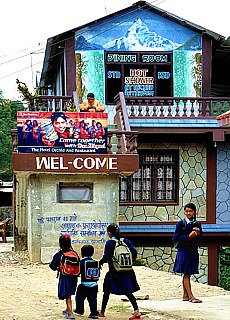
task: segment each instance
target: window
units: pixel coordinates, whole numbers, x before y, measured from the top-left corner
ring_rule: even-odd
[[[69,183],[59,183],[58,192],[58,201],[61,203],[72,203],[79,202],[83,203],[92,202],[93,198],[93,184]]]
[[[172,52],[147,52],[143,53],[139,52],[112,52],[105,52],[106,72],[106,90],[107,94],[106,99],[106,104],[114,104],[114,96],[120,92],[124,92],[124,95],[130,97],[141,97],[139,98],[159,96],[170,97],[172,96],[172,85],[173,81],[172,76]]]
[[[178,151],[173,150],[149,151],[140,151],[140,167],[138,171],[131,176],[120,179],[120,202],[122,203],[126,202],[165,203],[176,203],[178,198]]]

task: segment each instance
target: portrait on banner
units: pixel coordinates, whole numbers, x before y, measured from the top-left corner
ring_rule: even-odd
[[[18,152],[29,153],[82,153],[103,154],[107,153],[107,141],[108,115],[107,113],[77,112],[32,112],[19,111],[17,115],[18,141]]]

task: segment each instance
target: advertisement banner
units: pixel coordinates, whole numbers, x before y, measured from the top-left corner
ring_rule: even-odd
[[[108,119],[108,113],[76,112],[42,112],[18,111],[17,116],[18,142],[18,152],[23,153],[80,153],[103,154],[107,154],[107,141]]]

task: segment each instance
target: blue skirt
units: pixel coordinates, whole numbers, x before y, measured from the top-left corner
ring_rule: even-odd
[[[197,274],[199,273],[198,269],[199,263],[199,253],[197,252],[184,252],[178,251],[176,256],[173,272],[178,273],[180,273],[188,275]]]
[[[58,292],[58,298],[62,300],[63,300],[72,295],[75,295],[77,284],[77,276],[68,276],[61,274],[59,275]]]
[[[137,282],[136,276],[133,270],[125,272],[118,272],[114,270],[109,270],[106,274],[104,280],[103,287],[103,291],[109,293],[110,293],[118,295],[126,295],[127,292],[132,292],[132,293],[137,291],[141,289],[140,288]]]

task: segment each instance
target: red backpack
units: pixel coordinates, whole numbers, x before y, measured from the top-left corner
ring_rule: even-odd
[[[80,259],[76,251],[69,251],[67,252],[63,252],[63,253],[60,260],[60,265],[59,270],[63,275],[72,276],[78,276],[80,273]]]

